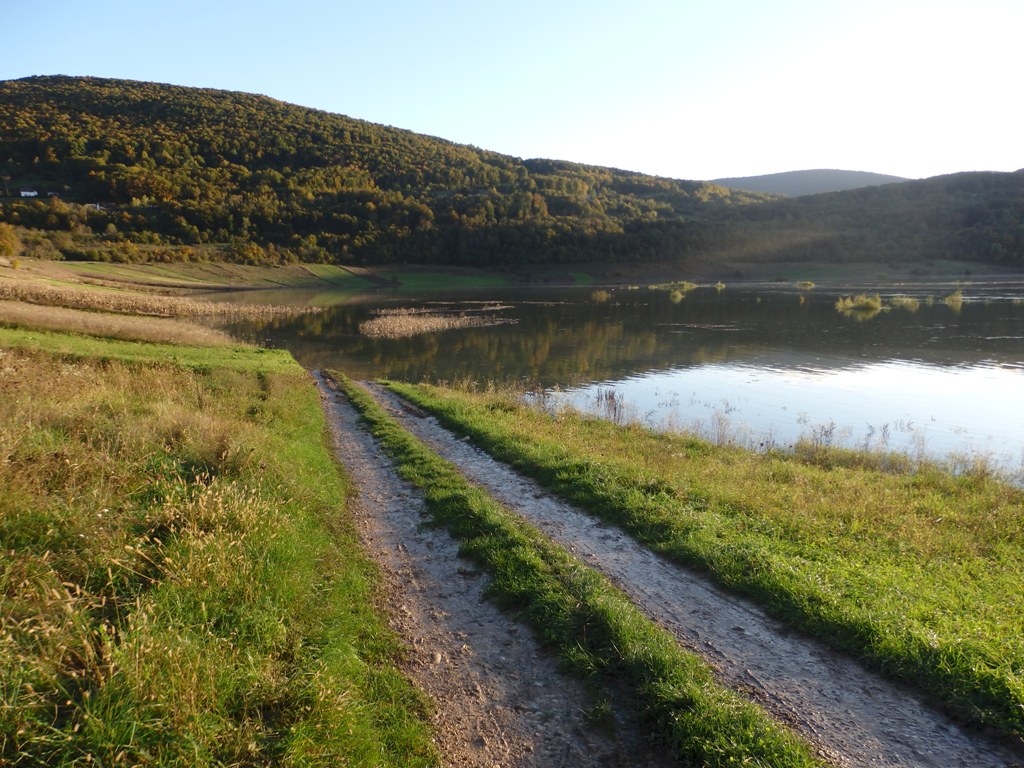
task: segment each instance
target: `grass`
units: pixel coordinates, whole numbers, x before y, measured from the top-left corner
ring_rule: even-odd
[[[373,287],[373,281],[361,275],[360,270],[331,265],[312,264],[269,266],[258,266],[206,261],[195,263],[176,262],[162,263],[126,264],[95,262],[35,262],[32,266],[35,271],[70,280],[91,280],[124,287],[150,287],[160,289],[259,289],[288,287],[301,288],[334,288],[357,292]]]
[[[959,289],[941,298],[942,302],[955,311],[959,312],[962,308],[963,303],[964,303],[962,291]]]
[[[571,271],[569,275],[573,285],[584,286],[589,286],[596,282],[595,276],[588,272],[576,271]]]
[[[148,340],[171,344],[189,344],[207,346],[228,346],[237,344],[227,332],[169,318],[158,318],[85,311],[81,310],[0,300],[0,324],[56,331],[62,331],[129,340]]]
[[[201,372],[221,368],[259,373],[280,373],[294,367],[294,360],[286,351],[255,348],[238,345],[230,347],[204,347],[184,348],[176,344],[150,342],[142,343],[43,330],[0,327],[0,346],[45,353],[69,359],[94,359],[101,362],[131,362],[175,365]]]
[[[203,317],[207,316],[254,317],[297,314],[314,310],[313,308],[205,301],[178,296],[159,295],[84,285],[59,285],[49,284],[33,277],[24,278],[15,270],[0,276],[0,299],[49,306],[114,313],[163,317]]]
[[[695,283],[689,281],[681,280],[679,281],[673,281],[664,283],[652,284],[647,287],[651,290],[663,290],[673,292],[678,292],[685,293],[700,287]]]
[[[869,295],[863,294],[859,294],[855,296],[840,297],[836,302],[835,306],[838,311],[843,312],[872,312],[876,313],[883,308],[883,302],[881,298],[878,294]]]
[[[892,307],[906,311],[910,313],[914,313],[918,311],[920,307],[920,301],[913,297],[905,295],[895,295],[889,300]]]
[[[499,274],[463,270],[459,271],[400,270],[379,269],[378,275],[398,282],[397,292],[452,290],[503,287],[508,285],[508,278]]]
[[[401,474],[420,488],[435,522],[445,526],[461,543],[461,551],[481,563],[492,575],[489,594],[507,606],[517,608],[545,641],[556,648],[570,667],[615,692],[626,686],[635,694],[633,705],[644,714],[651,739],[662,742],[681,765],[726,766],[742,765],[809,766],[818,764],[799,740],[773,723],[763,712],[715,684],[710,671],[697,657],[681,649],[672,637],[645,618],[619,590],[476,488],[468,484],[454,465],[434,454],[387,415],[368,393],[335,373],[339,385],[360,412],[377,439],[394,458]]]
[[[680,562],[704,569],[724,585],[751,595],[786,621],[866,660],[889,675],[915,685],[964,718],[1018,737],[1024,735],[1024,598],[1019,584],[1024,568],[1024,492],[982,473],[954,475],[926,466],[913,473],[890,472],[870,454],[822,449],[799,455],[761,454],[634,426],[623,427],[570,412],[549,415],[526,406],[514,395],[392,383],[391,387],[504,461],[531,475],[553,491],[623,529],[653,549]]]
[[[13,766],[132,765],[242,766],[291,765],[425,766],[437,764],[425,719],[427,705],[394,668],[401,649],[375,608],[378,579],[343,511],[348,486],[326,445],[325,424],[317,393],[303,370],[285,354],[237,348],[166,346],[6,329],[0,330],[0,656],[0,764]]]
[[[363,335],[379,338],[403,338],[422,334],[463,328],[492,326],[511,323],[515,321],[493,315],[476,314],[465,311],[454,313],[412,308],[377,309],[375,317],[360,323],[359,330]],[[479,311],[506,308],[500,305],[484,305]]]

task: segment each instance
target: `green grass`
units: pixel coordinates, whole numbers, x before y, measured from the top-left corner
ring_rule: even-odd
[[[840,297],[836,302],[835,306],[837,310],[842,312],[849,311],[877,312],[883,309],[883,303],[881,297],[877,294],[869,295],[863,294],[859,294],[855,296]]]
[[[624,685],[633,692],[633,706],[644,715],[652,741],[661,742],[681,765],[730,766],[742,765],[807,766],[818,765],[805,746],[752,705],[716,685],[708,668],[695,656],[681,649],[672,637],[643,616],[622,593],[592,569],[579,562],[465,480],[454,465],[437,456],[390,418],[368,393],[336,374],[340,385],[386,450],[393,456],[402,475],[420,488],[435,522],[444,525],[461,543],[461,551],[481,563],[493,575],[488,594],[508,606],[519,610],[543,640],[558,649],[566,663],[595,683],[607,685],[610,697]]]
[[[343,267],[330,264],[308,264],[303,266],[306,271],[337,289],[352,293],[362,292],[376,287],[374,282]]]
[[[914,473],[893,471],[891,457],[807,448],[803,455],[764,454],[715,446],[689,437],[657,433],[637,426],[623,427],[568,412],[550,416],[523,405],[513,394],[469,392],[393,383],[389,386],[501,459],[536,478],[553,491],[623,529],[653,549],[683,563],[705,569],[721,583],[753,596],[781,618],[869,661],[888,674],[918,686],[967,719],[1018,736],[1024,734],[1024,510],[1024,492],[979,472],[956,476],[928,466]]]
[[[569,274],[574,285],[583,286],[588,286],[592,285],[596,282],[596,278],[591,273],[579,271],[571,271]]]
[[[461,272],[445,271],[433,272],[426,270],[392,270],[381,269],[377,271],[382,277],[397,280],[399,284],[394,290],[400,292],[419,291],[471,289],[503,287],[508,285],[508,279],[500,274],[480,272]]]
[[[296,363],[287,351],[263,349],[242,346],[230,347],[186,347],[178,345],[104,339],[91,336],[37,330],[0,327],[0,347],[4,347],[35,351],[64,357],[111,361],[174,365],[196,370],[219,368],[251,372],[280,373],[294,370]]]
[[[427,703],[394,668],[402,649],[377,610],[378,576],[343,509],[349,487],[326,444],[325,423],[317,391],[299,365],[278,353],[106,342],[82,337],[5,331],[0,332],[0,634],[0,764],[16,766],[228,766],[295,765],[424,766],[437,764],[426,721]]]

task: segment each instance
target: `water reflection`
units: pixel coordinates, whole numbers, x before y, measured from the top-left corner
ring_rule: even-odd
[[[789,442],[801,432],[831,423],[852,443],[878,444],[884,435],[892,448],[908,449],[1008,451],[1019,465],[1024,429],[1018,402],[1024,383],[1024,289],[1006,285],[963,288],[956,303],[943,300],[951,290],[880,292],[883,305],[865,314],[839,310],[839,293],[759,286],[751,289],[698,288],[684,292],[618,289],[596,298],[593,290],[494,291],[454,298],[381,296],[371,301],[334,306],[319,314],[234,326],[242,337],[289,349],[306,367],[335,367],[357,377],[390,377],[411,380],[494,380],[573,390],[579,403],[592,399],[598,387],[614,387],[643,417],[684,420],[682,404],[695,403],[689,416],[730,423],[763,441]],[[459,312],[479,301],[500,302],[503,308],[494,313],[511,324],[424,334],[398,339],[371,339],[359,333],[359,326],[384,305]]]

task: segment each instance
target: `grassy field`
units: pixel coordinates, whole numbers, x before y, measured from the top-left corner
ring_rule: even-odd
[[[507,286],[509,282],[507,275],[474,270],[438,270],[405,268],[407,269],[381,269],[377,272],[383,277],[396,281],[398,292],[405,292],[489,288]]]
[[[104,340],[49,332],[0,329],[0,672],[0,764],[18,766],[253,765],[410,766],[437,764],[426,723],[427,704],[394,668],[401,649],[375,608],[377,577],[344,513],[347,485],[328,448],[319,397],[304,371],[287,354],[234,347],[192,347]]]
[[[334,265],[253,266],[218,262],[150,264],[125,264],[90,262],[36,262],[33,266],[39,271],[67,280],[88,280],[161,289],[210,290],[296,288],[319,288],[330,287],[355,293],[373,287],[373,281],[358,271]]]
[[[1024,731],[1024,492],[983,474],[952,475],[926,466],[915,473],[894,471],[886,457],[828,450],[809,451],[801,455],[763,454],[712,445],[693,438],[615,424],[566,412],[552,416],[526,406],[513,394],[463,391],[392,383],[391,387],[488,450],[594,514],[621,527],[652,548],[680,562],[706,570],[722,583],[751,595],[786,620],[868,660],[888,674],[914,684],[969,720],[1020,736]]]
[[[90,311],[64,307],[0,300],[0,323],[18,327],[24,327],[55,331],[66,331],[104,337],[131,340],[149,340],[171,344],[177,343],[210,346],[224,346],[237,344],[226,332],[173,318],[158,318]]]
[[[23,270],[3,269],[0,273],[0,300],[14,301],[41,306],[68,308],[115,314],[161,317],[230,317],[267,317],[297,314],[311,310],[307,307],[277,306],[269,304],[205,301],[177,295],[164,295],[142,290],[135,284],[88,283],[63,282],[44,275]]]
[[[710,667],[678,645],[672,636],[644,617],[629,599],[597,572],[584,565],[466,481],[455,466],[433,453],[386,414],[370,395],[338,374],[333,376],[397,464],[401,474],[421,489],[435,522],[445,526],[461,542],[461,551],[479,561],[492,575],[488,595],[517,610],[532,624],[542,640],[559,650],[566,664],[596,684],[606,687],[606,697],[619,696],[624,686],[630,693],[630,704],[643,714],[651,742],[661,743],[680,765],[723,766],[819,766],[807,747],[757,708],[714,683]]]

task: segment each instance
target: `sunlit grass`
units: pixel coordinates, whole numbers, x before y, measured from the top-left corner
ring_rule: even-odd
[[[959,289],[941,298],[941,301],[955,311],[960,311],[964,302],[962,291]]]
[[[145,340],[171,344],[187,344],[221,346],[239,344],[225,332],[192,323],[169,318],[160,318],[96,312],[0,300],[0,324],[54,331],[62,331],[129,340]]]
[[[468,271],[432,271],[428,269],[418,270],[393,270],[380,269],[378,275],[396,281],[398,291],[440,290],[489,288],[507,286],[509,282],[507,277],[492,273]]]
[[[46,334],[47,346],[6,343],[27,340],[29,333],[5,331],[0,336],[0,613],[0,764],[16,766],[432,765],[435,761],[424,722],[425,704],[393,666],[401,650],[374,607],[379,586],[344,510],[347,486],[325,443],[325,423],[316,390],[294,360],[253,350],[171,347]]]
[[[845,312],[853,311],[876,312],[883,308],[883,303],[881,297],[877,294],[870,295],[862,294],[854,296],[841,297],[836,301],[835,306],[838,311]]]
[[[918,312],[920,305],[920,301],[914,297],[903,295],[896,295],[889,299],[890,305],[894,308],[903,310],[912,313]]]
[[[296,314],[315,310],[315,308],[203,301],[180,296],[162,295],[119,288],[81,284],[59,284],[23,274],[18,270],[7,270],[0,277],[0,300],[16,301],[33,304],[112,313],[165,317],[200,317],[215,316],[238,317],[255,317]]]
[[[753,452],[631,426],[623,426],[565,411],[553,416],[523,405],[516,396],[394,384],[390,385],[490,451],[591,512],[618,525],[659,552],[707,570],[723,583],[752,595],[788,621],[864,658],[892,675],[920,686],[966,717],[1020,735],[1024,731],[1024,599],[1019,585],[1024,566],[1024,492],[985,473],[955,475],[923,465],[914,472],[892,472],[892,462],[873,463],[854,451],[814,450],[801,455]]]
[[[226,347],[204,347],[184,348],[178,345],[154,342],[140,343],[124,340],[96,338],[91,336],[22,328],[7,328],[0,326],[0,346],[48,353],[69,359],[94,358],[104,361],[139,362],[176,365],[202,371],[214,368],[226,368],[255,372],[278,373],[293,368],[294,360],[286,351],[257,348],[241,345]]]

